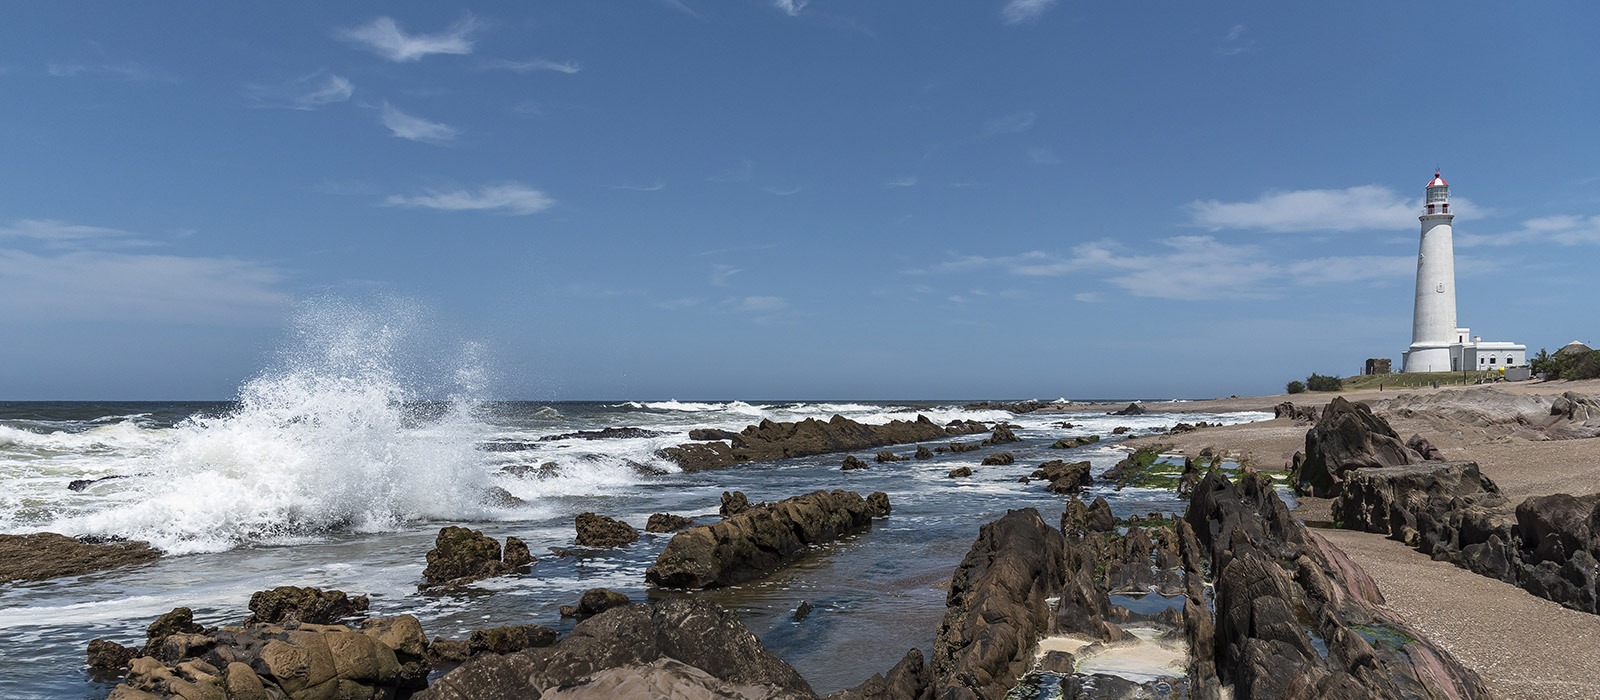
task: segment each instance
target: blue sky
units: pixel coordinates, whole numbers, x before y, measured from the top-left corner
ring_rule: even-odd
[[[308,303],[362,308],[366,325],[405,315],[422,354],[473,344],[491,396],[534,400],[1186,396],[1271,393],[1306,373],[1355,374],[1366,357],[1396,358],[1408,343],[1420,196],[1436,165],[1454,185],[1461,322],[1487,337],[1554,349],[1570,340],[1600,341],[1593,305],[1600,236],[1600,46],[1593,3],[1088,3],[1063,0],[590,0],[585,2],[383,3],[4,3],[0,17],[0,399],[225,399],[294,341]]]

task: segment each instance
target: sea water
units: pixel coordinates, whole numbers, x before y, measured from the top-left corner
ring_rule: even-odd
[[[958,401],[894,402],[688,401],[490,402],[470,347],[421,375],[406,354],[405,324],[339,310],[310,317],[293,346],[225,403],[0,403],[0,531],[120,537],[150,541],[166,554],[152,565],[0,588],[0,698],[99,698],[111,687],[86,675],[84,646],[96,636],[135,645],[152,619],[176,606],[191,606],[202,625],[238,624],[252,592],[280,585],[315,586],[371,595],[373,615],[415,614],[430,636],[463,637],[474,628],[531,623],[571,629],[556,611],[591,587],[609,587],[640,601],[672,595],[699,595],[732,608],[772,651],[793,665],[822,693],[851,686],[891,667],[913,646],[929,653],[944,609],[945,585],[982,524],[1016,508],[1036,507],[1053,523],[1065,498],[1018,480],[1048,459],[1089,460],[1098,474],[1126,455],[1111,439],[1073,450],[1048,450],[1055,439],[1131,428],[1131,435],[1160,433],[1178,422],[1242,422],[1271,418],[1264,413],[1028,414],[964,409]],[[768,501],[830,488],[888,492],[894,513],[863,533],[826,545],[771,577],[737,587],[695,594],[647,589],[642,576],[671,535],[648,534],[629,547],[559,557],[553,550],[574,546],[573,517],[590,510],[642,527],[651,513],[671,512],[713,522],[725,489]],[[791,421],[837,415],[870,424],[912,419],[1010,421],[1022,443],[840,472],[840,453],[686,474],[655,452],[686,441],[692,428],[741,429],[760,420]],[[483,580],[472,593],[439,596],[416,591],[437,529],[448,523],[523,538],[540,559],[528,575]],[[1130,489],[1118,492],[1096,484],[1086,496],[1104,495],[1118,515],[1183,509],[1169,491]],[[607,440],[544,437],[624,425],[659,432],[657,436]],[[1017,457],[1011,466],[980,466],[982,457],[1004,449]],[[552,464],[556,468],[519,477],[506,468]],[[79,491],[68,490],[69,481],[107,478]],[[950,479],[947,471],[972,466],[972,478]],[[791,613],[803,601],[814,608],[798,622]]]

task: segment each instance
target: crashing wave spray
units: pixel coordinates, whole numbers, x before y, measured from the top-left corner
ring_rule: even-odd
[[[417,394],[420,372],[404,353],[417,343],[418,311],[392,301],[379,313],[338,302],[320,302],[306,307],[296,318],[296,343],[277,366],[241,386],[237,410],[223,417],[191,419],[175,429],[170,444],[151,456],[148,477],[135,480],[112,508],[62,524],[72,531],[145,539],[170,553],[221,551],[241,544],[291,542],[333,531],[383,531],[420,519],[473,519],[490,514],[480,501],[489,483],[477,444],[486,429],[474,416],[482,375],[471,359],[454,373],[449,402],[427,404]]]

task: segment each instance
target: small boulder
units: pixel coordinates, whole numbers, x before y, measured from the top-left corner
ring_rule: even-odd
[[[268,623],[278,624],[291,620],[314,624],[334,624],[339,620],[367,610],[370,603],[366,595],[351,597],[338,590],[325,590],[309,587],[280,586],[273,589],[252,593],[248,607],[253,613],[246,621],[246,625]]]
[[[867,469],[868,465],[863,461],[853,455],[847,455],[842,462],[841,470],[846,471]]]
[[[931,459],[934,455],[930,449],[922,445],[918,445],[914,455],[915,459],[922,460]]]
[[[990,438],[983,441],[984,445],[990,446],[1020,441],[1012,430],[1010,425],[1005,423],[1000,423],[994,427]]]
[[[1116,435],[1120,435],[1129,433],[1131,429],[1127,426],[1118,426],[1112,429],[1112,434]]]
[[[1014,463],[1014,456],[1009,452],[1002,452],[990,455],[984,458],[981,463],[984,466],[1000,466],[1009,465]]]
[[[646,532],[657,533],[674,532],[694,525],[693,519],[687,517],[666,513],[657,513],[650,516],[646,525]]]
[[[467,643],[467,648],[469,655],[484,653],[507,654],[531,648],[544,647],[554,644],[558,635],[556,630],[540,625],[522,625],[473,630]]]
[[[901,461],[906,459],[888,450],[878,452],[874,460],[879,463],[887,463]]]
[[[636,529],[624,522],[590,512],[584,512],[575,517],[577,535],[576,544],[582,547],[609,548],[627,546],[640,538]]]
[[[868,511],[872,517],[884,517],[890,514],[891,510],[891,506],[888,495],[884,492],[880,491],[871,493],[866,500]]]
[[[137,649],[129,647],[107,640],[98,638],[90,641],[87,648],[87,655],[88,665],[91,671],[99,673],[114,672],[128,667],[129,663],[138,653]]]
[[[1132,416],[1137,415],[1142,415],[1147,412],[1141,404],[1137,402],[1132,402],[1126,407],[1118,411],[1112,412],[1108,415]]]
[[[560,611],[562,616],[582,620],[614,608],[628,605],[632,602],[626,595],[604,588],[594,588],[584,592],[575,606],[561,606]]]
[[[531,562],[532,558],[525,545],[514,547],[510,560],[503,558],[499,542],[481,532],[458,526],[446,526],[437,534],[435,547],[427,553],[427,565],[423,573],[424,583],[418,586],[422,589],[456,587],[484,578],[512,573]]]
[[[751,505],[746,495],[739,491],[728,492],[724,491],[721,497],[721,506],[719,510],[719,514],[724,517],[729,517],[743,512],[749,509]]]
[[[955,478],[970,477],[973,472],[971,468],[967,466],[963,466],[950,470],[947,475],[948,478]]]

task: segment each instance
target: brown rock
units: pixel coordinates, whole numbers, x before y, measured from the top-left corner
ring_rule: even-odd
[[[860,470],[868,469],[868,465],[863,461],[853,455],[847,455],[842,461],[841,471]]]
[[[724,491],[721,497],[721,506],[718,513],[724,517],[736,515],[749,509],[751,505],[746,495],[739,491],[728,492]]]
[[[316,624],[333,624],[339,620],[367,610],[369,603],[367,596],[348,597],[344,592],[336,590],[322,590],[310,587],[281,586],[270,590],[253,593],[248,604],[252,613],[245,624],[280,623],[290,620]]]
[[[678,464],[686,471],[725,467],[744,462],[774,460],[937,440],[951,436],[985,432],[987,428],[978,422],[958,422],[942,427],[921,416],[913,421],[894,421],[881,425],[866,425],[837,415],[826,421],[809,419],[793,423],[764,420],[743,430],[726,442],[697,442],[664,449],[657,454]]]
[[[647,532],[656,533],[674,532],[693,525],[694,521],[690,518],[673,514],[663,513],[651,514],[645,528]]]
[[[973,473],[972,469],[967,466],[963,466],[950,470],[947,474],[947,478],[959,478],[970,477]]]
[[[867,497],[866,501],[869,514],[873,517],[884,517],[889,515],[892,510],[888,495],[884,492],[874,492]]]
[[[469,653],[473,655],[481,653],[507,654],[531,648],[546,647],[555,643],[558,633],[554,629],[540,625],[523,625],[473,630],[467,644]]]
[[[424,583],[418,586],[422,589],[459,587],[483,578],[514,573],[524,566],[523,559],[532,559],[525,545],[514,547],[511,561],[504,561],[499,543],[481,532],[458,526],[446,526],[437,534],[435,547],[427,553],[427,566],[423,573]]]
[[[36,581],[67,576],[73,576],[154,561],[160,557],[160,552],[143,542],[125,541],[91,543],[54,533],[43,532],[25,535],[0,535],[0,584],[18,581]]]
[[[833,540],[869,526],[873,516],[867,501],[854,491],[819,491],[770,504],[760,505],[716,523],[689,528],[674,535],[645,576],[655,586],[702,588],[730,585],[763,576],[787,564],[805,552],[810,546]]]
[[[564,617],[571,617],[581,620],[601,613],[613,608],[627,605],[631,603],[628,597],[621,593],[604,588],[594,588],[584,592],[576,606],[562,606],[562,613]]]
[[[624,522],[590,512],[586,512],[576,515],[577,545],[584,547],[610,548],[626,546],[638,540],[639,536],[636,529]]]
[[[1001,452],[987,456],[982,460],[981,465],[986,466],[1002,466],[1009,465],[1014,463],[1014,456],[1009,452]]]

